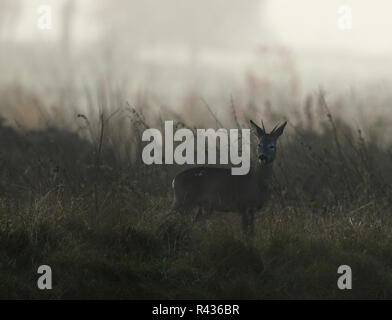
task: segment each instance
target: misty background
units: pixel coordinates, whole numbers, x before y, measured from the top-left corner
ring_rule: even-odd
[[[392,3],[385,0],[138,0],[0,0],[0,299],[350,299],[383,299],[392,297],[392,131],[391,92],[392,48],[390,15]],[[176,129],[184,127],[196,132],[196,128],[248,129],[250,118],[269,130],[286,119],[288,123],[278,143],[273,176],[268,180],[270,198],[255,218],[255,237],[253,243],[247,241],[241,229],[241,217],[235,211],[198,219],[186,208],[184,214],[168,216],[173,202],[172,180],[179,172],[193,165],[146,165],[141,156],[147,142],[141,140],[146,128],[164,129],[164,120],[172,120]],[[338,290],[336,268],[344,263],[354,270],[356,290]],[[40,265],[52,266],[55,277],[53,290],[37,290],[37,270]],[[251,135],[251,166],[256,162],[256,135]],[[342,8],[351,9],[351,28],[342,30],[348,19]],[[192,191],[193,202],[204,201]]]
[[[8,117],[24,117],[27,122],[34,122],[32,109],[36,103],[49,108],[77,107],[82,109],[87,106],[86,91],[95,96],[108,88],[124,101],[134,104],[147,99],[154,108],[187,106],[193,110],[201,99],[219,112],[232,101],[240,107],[252,105],[254,110],[269,108],[288,111],[322,88],[330,99],[337,102],[337,110],[347,98],[352,102],[347,114],[355,120],[388,112],[391,91],[392,41],[389,35],[392,25],[389,15],[392,9],[392,4],[388,0],[366,1],[256,0],[143,0],[106,0],[0,0],[0,93],[4,97],[1,109]],[[352,11],[352,29],[342,31],[338,25],[340,15],[338,11],[341,6],[349,6]],[[51,29],[43,29],[39,27],[41,5],[51,8]],[[21,99],[22,90],[27,98]]]

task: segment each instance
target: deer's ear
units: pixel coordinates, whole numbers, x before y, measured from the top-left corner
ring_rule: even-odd
[[[272,131],[274,132],[271,132],[271,136],[272,134],[276,139],[282,134],[287,123],[287,121],[284,122],[284,123],[277,128]]]
[[[251,127],[255,133],[256,133],[259,138],[265,134],[265,132],[251,120],[250,119]]]

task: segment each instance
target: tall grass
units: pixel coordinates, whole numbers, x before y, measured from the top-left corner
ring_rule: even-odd
[[[135,105],[114,93],[102,93],[99,113],[94,111],[94,103],[90,100],[90,110],[60,109],[46,113],[40,129],[28,129],[21,123],[15,127],[2,122],[0,128],[0,298],[183,298],[247,298],[251,299],[274,298],[392,298],[391,179],[391,145],[377,143],[383,132],[382,126],[364,130],[346,122],[339,114],[332,112],[322,92],[308,98],[304,104],[285,114],[270,110],[264,113],[264,123],[271,125],[286,117],[290,124],[278,147],[270,201],[257,217],[254,246],[249,246],[243,240],[238,216],[234,214],[216,214],[206,225],[193,223],[191,217],[182,217],[164,234],[158,233],[159,216],[169,210],[172,200],[171,179],[182,167],[175,165],[145,166],[141,160],[141,133],[148,127],[163,128],[163,120],[174,119],[177,126],[196,127],[180,109],[175,112],[167,108],[153,109],[145,99],[139,99]],[[225,110],[216,111],[205,101],[196,112],[204,114],[206,126],[246,127],[250,117],[257,121],[259,116],[238,107],[233,98]],[[37,269],[40,264],[51,265],[53,272],[53,290],[41,291],[36,288]],[[349,264],[353,271],[353,290],[341,291],[336,287],[338,266]],[[218,114],[232,115],[231,118],[220,119]]]

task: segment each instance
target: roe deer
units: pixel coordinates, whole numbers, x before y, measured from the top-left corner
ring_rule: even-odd
[[[277,139],[281,136],[287,123],[287,121],[278,127],[277,125],[270,133],[265,132],[264,124],[261,129],[251,120],[251,125],[257,135],[258,139],[257,151],[258,161],[257,167],[252,167],[248,174],[244,175],[231,175],[231,168],[205,167],[196,167],[185,170],[176,175],[173,181],[172,186],[174,190],[174,199],[171,213],[175,212],[182,213],[190,212],[194,208],[199,208],[198,215],[202,214],[204,208],[209,214],[213,211],[234,212],[240,213],[242,217],[242,225],[246,236],[253,239],[254,225],[254,213],[262,207],[268,198],[269,191],[268,190],[272,174],[272,165],[275,158],[276,152]]]

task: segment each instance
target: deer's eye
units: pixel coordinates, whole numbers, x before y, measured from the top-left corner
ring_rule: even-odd
[[[274,145],[270,145],[269,147],[272,151],[275,147]]]

